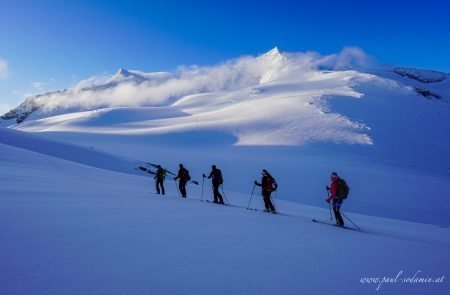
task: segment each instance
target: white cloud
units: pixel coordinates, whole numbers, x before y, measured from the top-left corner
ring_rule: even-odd
[[[111,77],[111,75],[107,73],[103,73],[99,75],[95,75],[86,79],[80,81],[76,84],[74,88],[80,88],[90,87],[95,85],[99,85],[107,83],[109,78]],[[72,78],[77,78],[77,76],[76,75],[72,75]]]
[[[9,73],[8,64],[6,60],[0,57],[0,79],[4,79],[8,77]]]
[[[346,47],[339,53],[326,56],[322,57],[317,60],[317,65],[335,70],[342,70],[355,69],[359,70],[361,69],[365,69],[377,66],[377,62],[374,58],[370,56],[360,48],[356,47]]]

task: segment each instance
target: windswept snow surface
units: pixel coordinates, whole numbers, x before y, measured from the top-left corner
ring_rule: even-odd
[[[201,187],[189,186],[189,199],[179,199],[172,180],[167,180],[168,195],[164,197],[154,194],[153,181],[150,177],[127,174],[95,168],[21,148],[0,143],[0,176],[2,191],[0,198],[0,294],[351,294],[449,294],[447,277],[450,270],[447,262],[450,257],[450,228],[406,222],[347,213],[364,231],[353,231],[311,222],[312,217],[326,221],[329,215],[327,208],[312,207],[276,200],[279,211],[286,215],[276,215],[245,210],[250,195],[227,191],[227,198],[238,207],[226,207],[198,201],[201,195]],[[367,283],[364,278],[396,277],[400,271],[405,282],[389,283]],[[412,283],[406,282],[416,274],[416,278],[444,278],[443,283]],[[262,208],[262,198],[256,192],[251,207]],[[89,161],[94,167],[101,158],[93,150]],[[35,137],[21,137],[32,147],[35,142]],[[211,199],[210,187],[206,185],[205,198]],[[86,157],[81,153],[73,159]]]

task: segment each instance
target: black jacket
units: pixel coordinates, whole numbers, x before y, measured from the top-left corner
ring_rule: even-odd
[[[212,170],[208,178],[209,179],[213,178],[212,179],[212,183],[214,186],[218,186],[222,184],[223,182],[223,180],[221,170],[217,169],[213,170]]]
[[[181,182],[188,182],[190,180],[189,171],[183,167],[179,169],[178,174],[175,178],[176,179],[180,179]]]
[[[274,178],[266,175],[262,177],[261,183],[255,182],[255,185],[263,187],[262,188],[262,190],[270,192],[275,191],[277,188],[277,184]]]

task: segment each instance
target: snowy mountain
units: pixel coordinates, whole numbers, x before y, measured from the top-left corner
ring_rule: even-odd
[[[444,135],[450,122],[450,81],[448,74],[404,68],[380,69],[370,67],[370,59],[360,50],[348,47],[338,54],[323,56],[313,52],[299,53],[280,52],[277,47],[270,51],[257,57],[246,56],[208,67],[181,67],[174,73],[161,72],[149,73],[120,69],[115,74],[89,78],[67,90],[30,97],[18,108],[6,115],[0,125],[23,131],[39,133],[50,139],[92,147],[116,154],[126,153],[137,159],[173,163],[191,161],[190,165],[199,170],[213,163],[220,163],[233,172],[238,164],[247,175],[264,166],[279,170],[286,180],[283,186],[283,198],[298,201],[295,175],[316,184],[303,187],[302,202],[318,206],[317,195],[321,193],[324,170],[337,170],[359,179],[359,186],[352,190],[369,198],[376,198],[376,192],[369,189],[371,177],[382,180],[390,195],[398,195],[403,191],[408,193],[386,202],[385,197],[374,202],[383,209],[374,210],[364,198],[351,203],[358,212],[393,217],[402,212],[401,204],[411,198],[416,200],[415,210],[422,213],[424,205],[430,212],[417,219],[418,214],[401,213],[401,219],[442,224],[446,206],[440,196],[449,186],[433,186],[433,201],[422,203],[422,196],[431,194],[429,185],[419,183],[412,189],[402,175],[414,173],[447,177],[450,166],[450,137]],[[237,191],[249,190],[243,179],[234,176],[226,182]],[[384,171],[395,169],[396,177],[385,177]],[[24,121],[17,124],[13,114],[19,114],[19,119]],[[235,156],[233,161],[226,161],[230,152]],[[212,156],[193,156],[198,151]],[[354,166],[366,166],[365,172]],[[188,149],[191,156],[182,155]],[[194,151],[192,145],[201,146]],[[247,150],[254,152],[248,156]],[[260,160],[252,156],[259,155]]]
[[[169,79],[173,75],[166,72],[145,73],[138,71],[130,71],[120,68],[115,74],[110,76],[94,77],[80,81],[74,88],[59,91],[44,93],[29,97],[16,108],[11,110],[2,116],[0,118],[4,120],[14,120],[18,123],[23,122],[30,115],[37,112],[41,112],[38,116],[50,116],[55,114],[71,112],[80,110],[79,105],[77,107],[66,105],[65,101],[76,97],[85,95],[89,93],[93,95],[100,95],[109,89],[113,89],[125,84],[132,85],[138,85],[144,82],[151,83],[160,83]],[[90,103],[95,106],[95,101]],[[94,107],[99,107],[102,105],[97,105]],[[89,107],[93,108],[94,106]]]
[[[57,115],[78,113],[84,120],[89,115],[84,111],[96,111],[91,115],[97,119],[100,108],[103,114],[114,108],[145,107],[169,108],[186,115],[164,123],[167,130],[163,132],[157,128],[143,128],[135,127],[119,132],[152,133],[192,130],[194,125],[198,128],[220,130],[238,137],[238,144],[295,145],[319,141],[328,141],[363,144],[372,144],[373,139],[369,133],[364,118],[352,119],[329,108],[332,97],[343,97],[364,98],[371,94],[367,88],[374,88],[376,95],[402,96],[416,94],[429,98],[436,98],[448,103],[450,95],[447,74],[430,71],[396,68],[389,71],[348,70],[349,66],[355,66],[350,52],[344,51],[339,55],[321,57],[313,53],[291,53],[281,54],[277,47],[258,57],[244,57],[211,67],[196,67],[182,68],[176,73],[159,72],[149,73],[120,69],[112,76],[93,77],[82,81],[70,89],[28,97],[19,107],[3,115],[3,125],[10,125],[26,121],[30,122],[16,127],[24,130],[43,131],[42,124],[46,130],[63,131],[74,128],[63,118],[52,118]],[[271,122],[271,129],[263,132],[272,134],[270,140],[264,140],[264,135],[249,131],[248,126],[257,124],[263,118]],[[89,128],[93,132],[108,133],[107,129]],[[64,127],[49,121],[60,122],[65,121]],[[219,123],[230,118],[233,117],[233,122]],[[160,112],[156,109],[148,108],[148,112]],[[306,129],[314,129],[314,134],[309,134]],[[284,129],[283,134],[276,134],[279,129]],[[76,122],[76,115],[69,115]],[[356,56],[360,59],[361,53],[357,52]],[[346,61],[348,66],[344,66],[342,60]],[[347,70],[329,70],[335,68]],[[214,112],[214,119],[209,115]],[[400,76],[394,77],[391,72]],[[411,102],[418,105],[422,102]],[[414,107],[412,114],[417,113]],[[429,85],[433,80],[435,85]]]
[[[115,74],[91,77],[66,90],[28,97],[19,107],[2,116],[0,132],[0,210],[2,242],[0,246],[0,293],[9,294],[296,294],[447,294],[449,265],[441,263],[450,257],[449,220],[450,162],[448,128],[450,121],[450,84],[448,74],[407,68],[380,69],[372,66],[371,59],[358,49],[348,48],[337,54],[323,56],[316,53],[287,53],[275,48],[263,55],[242,57],[209,67],[181,67],[172,73],[164,72],[148,73],[120,68]],[[330,209],[325,201],[331,171],[337,171],[350,185],[350,194],[343,204],[347,229],[330,226]],[[182,162],[199,185],[188,183],[188,199],[180,198],[172,174],[166,177],[167,196],[156,195],[153,175],[154,165],[159,163],[173,173]],[[278,188],[272,195],[280,215],[264,214],[260,189],[253,184],[267,168],[277,180]],[[224,181],[222,192],[230,206],[221,206],[204,202],[212,199],[211,182],[201,176],[210,172],[213,163],[222,170]],[[407,281],[414,276],[420,278],[444,278],[444,283],[417,284]],[[374,279],[398,276],[403,280],[396,283],[383,283]]]
[[[450,81],[445,73],[404,68],[380,69],[370,67],[370,59],[359,49],[347,48],[338,54],[323,56],[313,52],[299,53],[281,53],[277,47],[258,57],[247,56],[235,59],[211,67],[181,67],[174,73],[161,72],[149,73],[120,69],[116,74],[90,78],[67,90],[39,95],[29,98],[17,108],[4,115],[1,125],[26,131],[36,132],[135,135],[143,136],[195,132],[218,132],[232,136],[234,145],[281,146],[295,146],[326,145],[354,153],[355,144],[367,148],[356,148],[358,154],[388,161],[399,160],[404,165],[421,166],[446,171],[450,166],[447,149],[450,144],[448,137],[435,135],[445,133],[449,120]]]
[[[436,71],[425,70],[421,70],[412,68],[407,68],[397,67],[392,70],[392,71],[401,76],[416,80],[423,83],[436,83],[441,82],[449,78],[450,76],[449,74]]]
[[[128,70],[121,68],[113,75],[95,76],[81,81],[73,88],[60,91],[41,94],[27,98],[21,105],[0,117],[5,120],[16,119],[17,123],[21,123],[31,114],[39,110],[38,118],[47,117],[57,114],[102,108],[116,104],[123,107],[132,106],[150,106],[166,104],[173,95],[179,98],[185,95],[235,88],[240,85],[247,86],[259,82],[255,79],[258,75],[261,81],[271,80],[269,76],[287,60],[279,51],[277,47],[257,58],[244,58],[226,63],[212,68],[199,68],[195,66],[187,68],[182,68],[175,74],[164,72],[149,73]],[[142,95],[138,98],[130,98],[133,94],[137,94],[141,91],[145,91],[148,95]],[[190,87],[189,83],[196,83]],[[251,82],[246,80],[252,78]]]

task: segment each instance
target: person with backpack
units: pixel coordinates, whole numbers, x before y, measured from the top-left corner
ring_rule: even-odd
[[[184,168],[183,164],[179,164],[179,170],[177,176],[174,178],[175,182],[178,178],[179,180],[179,189],[181,196],[181,197],[185,198],[187,197],[186,186],[187,183],[191,178],[189,174],[189,171],[185,168]]]
[[[166,170],[159,165],[157,165],[157,171],[156,171],[154,179],[156,180],[156,186],[157,194],[160,194],[162,191],[162,195],[165,195],[164,181],[165,181],[166,174]]]
[[[209,177],[208,175],[208,179],[212,179],[212,182],[214,199],[213,203],[221,204],[223,205],[224,203],[223,198],[219,191],[219,187],[223,184],[223,180],[221,170],[217,169],[216,165],[212,165],[212,172],[211,170]]]
[[[271,212],[275,214],[277,212],[276,211],[271,199],[271,193],[276,190],[278,186],[275,180],[272,176],[267,170],[263,169],[262,174],[262,178],[261,183],[259,183],[255,180],[254,184],[262,187],[262,194],[266,211],[267,212]]]
[[[333,210],[335,215],[336,222],[336,226],[344,227],[344,221],[340,212],[341,207],[343,202],[347,197],[349,192],[349,188],[345,180],[339,177],[336,172],[332,172],[330,176],[331,182],[331,187],[326,187],[329,193],[329,197],[325,201],[330,203],[332,199]]]

